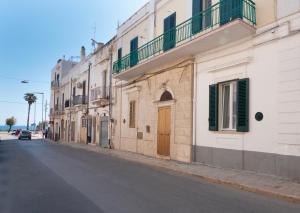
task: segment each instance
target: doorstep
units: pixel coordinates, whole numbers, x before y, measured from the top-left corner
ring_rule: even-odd
[[[169,160],[160,159],[139,154],[120,150],[105,149],[98,146],[91,146],[83,144],[73,143],[59,142],[59,144],[72,147],[73,148],[82,149],[108,155],[126,160],[140,163],[155,167],[171,170],[185,174],[196,176],[213,183],[224,184],[229,186],[247,191],[279,198],[296,203],[300,203],[300,183],[295,182],[275,176],[247,171],[212,167],[197,163],[185,163]]]

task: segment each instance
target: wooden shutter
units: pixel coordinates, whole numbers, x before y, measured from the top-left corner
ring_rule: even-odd
[[[122,48],[119,48],[118,51],[118,60],[121,60],[122,58]]]
[[[237,18],[242,18],[243,16],[243,1],[241,0],[224,0],[220,1],[220,24],[222,25],[227,23]]]
[[[129,127],[131,128],[135,128],[135,115],[136,111],[135,107],[136,109],[135,103],[136,103],[135,101],[131,101],[130,104],[130,113],[129,118],[130,116],[129,121]]]
[[[202,29],[202,14],[200,14],[203,10],[203,0],[193,0],[193,4],[192,13],[193,16],[192,21],[192,33],[195,34],[201,31]]]
[[[176,13],[174,13],[168,17],[164,19],[164,38],[163,47],[164,51],[166,51],[174,47],[175,47],[176,43]]]
[[[249,130],[249,79],[248,78],[244,79],[238,80],[237,85],[237,131],[240,132],[248,132]]]
[[[118,70],[121,70],[122,68],[122,48],[119,48],[118,51]]]
[[[138,62],[138,37],[135,37],[135,38],[131,40],[130,45],[130,67],[135,66]]]
[[[209,86],[209,130],[212,131],[218,131],[218,84],[214,84]]]

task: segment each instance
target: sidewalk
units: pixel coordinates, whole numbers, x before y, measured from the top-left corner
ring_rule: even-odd
[[[118,150],[104,149],[98,146],[72,143],[60,143],[58,144],[63,145],[78,149],[82,149],[97,152],[130,161],[132,161],[152,166],[166,169],[199,177],[213,183],[224,184],[247,191],[275,197],[287,200],[296,203],[300,203],[300,183],[292,182],[275,176],[260,174],[253,172],[229,169],[211,167],[195,163],[188,164],[179,162],[163,160],[138,154]]]

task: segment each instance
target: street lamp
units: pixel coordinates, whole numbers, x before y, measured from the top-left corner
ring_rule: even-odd
[[[42,95],[42,132],[44,129],[44,93],[42,92],[33,92],[33,94],[38,94]]]

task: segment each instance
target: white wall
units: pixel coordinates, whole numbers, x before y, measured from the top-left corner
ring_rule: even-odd
[[[233,45],[208,53],[202,55],[198,55],[196,59],[197,63],[196,67],[197,71],[196,108],[196,145],[199,146],[270,153],[289,155],[300,156],[300,65],[300,34],[289,31],[290,28],[285,25],[297,26],[297,17],[290,17],[293,19],[288,22],[278,23],[280,27],[258,35],[253,39],[242,41]],[[248,133],[222,132],[212,132],[208,130],[209,84],[246,77],[250,78],[250,130]],[[264,112],[264,119],[261,123],[255,120],[255,112]],[[298,29],[300,26],[293,28]]]
[[[277,0],[277,16],[278,18],[282,18],[289,15],[294,13],[300,11],[300,0]]]

